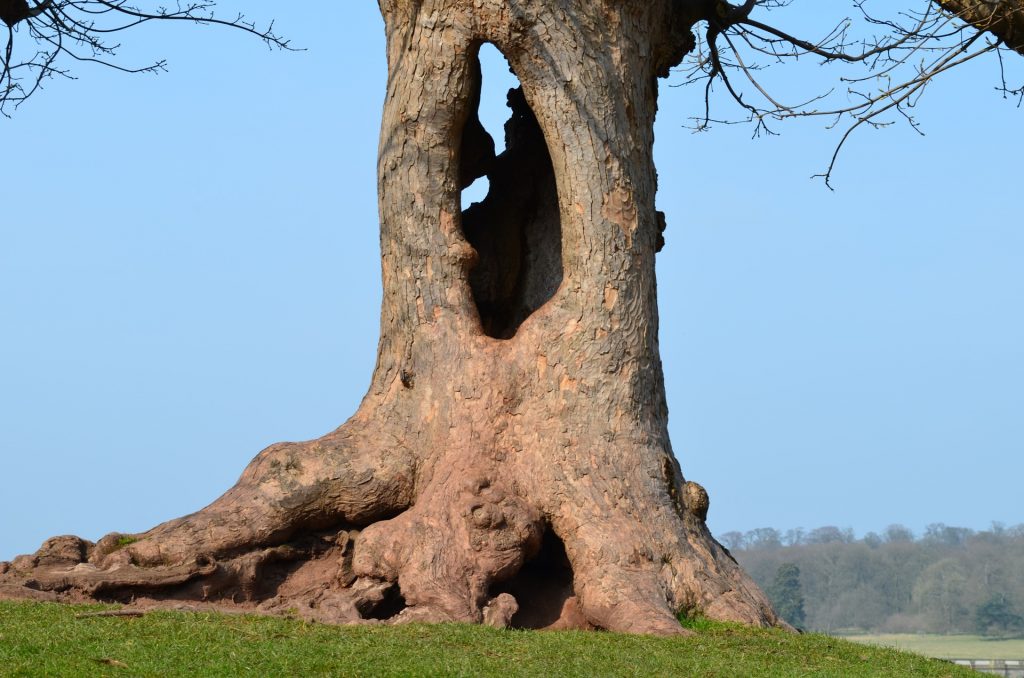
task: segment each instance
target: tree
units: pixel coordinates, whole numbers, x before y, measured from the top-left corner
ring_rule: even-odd
[[[658,81],[698,46],[691,29],[707,26],[695,68],[712,82],[743,63],[722,58],[733,35],[819,55],[830,61],[856,57],[789,37],[750,18],[755,1],[738,6],[701,0],[508,2],[449,0],[382,0],[390,71],[378,162],[384,289],[380,346],[371,388],[356,413],[337,430],[315,441],[275,445],[260,453],[228,492],[203,510],[135,535],[110,534],[94,545],[74,537],[51,538],[37,553],[0,568],[9,586],[30,583],[33,595],[110,600],[195,600],[275,611],[296,608],[305,616],[332,622],[365,619],[485,621],[496,625],[593,627],[651,633],[682,633],[676,613],[699,611],[712,618],[764,625],[781,624],[766,598],[711,535],[705,523],[710,500],[701,486],[685,480],[671,450],[657,339],[654,260],[666,224],[655,208],[656,177],[651,154]],[[502,50],[523,84],[510,93],[506,151],[498,156],[476,116],[481,86],[477,50],[486,41]],[[484,174],[492,184],[486,200],[462,212],[459,191]],[[897,58],[904,41],[872,46],[878,63]],[[926,40],[942,38],[941,23],[898,33]],[[73,3],[58,3],[13,23],[27,26]],[[760,126],[773,112],[747,108]],[[831,46],[846,48],[844,35]]]
[[[754,549],[773,549],[780,548],[782,544],[780,537],[779,532],[773,528],[757,528],[748,532],[744,536],[744,542],[747,548]]]
[[[971,530],[965,528],[951,527],[941,523],[935,523],[927,525],[923,540],[927,542],[949,546],[961,546],[971,535]]]
[[[795,563],[783,563],[776,571],[774,579],[769,588],[768,593],[778,615],[795,627],[802,628],[805,622],[804,599],[800,579],[800,569]]]
[[[964,602],[964,595],[968,578],[961,565],[954,558],[948,557],[932,564],[923,571],[915,583],[913,591],[913,599],[918,608],[925,614],[933,632],[946,633],[962,632],[968,630],[968,609]]]
[[[994,595],[975,610],[975,622],[978,631],[986,635],[1003,635],[1024,632],[1024,618],[1015,612],[1005,595]]]
[[[920,632],[953,630],[1005,635],[1024,630],[1016,605],[1024,592],[1024,578],[1019,573],[1024,539],[1009,537],[1005,528],[994,526],[993,530],[975,533],[965,528],[946,528],[966,537],[950,543],[924,536],[916,541],[883,541],[869,534],[859,541],[837,541],[789,546],[776,549],[737,549],[734,553],[742,565],[767,592],[780,615],[792,623],[794,619],[786,613],[784,600],[794,598],[791,567],[799,569],[799,588],[806,617],[804,628],[826,631],[859,629],[874,632]]]
[[[914,535],[909,529],[902,525],[896,524],[887,526],[884,534],[886,543],[912,543],[914,540]]]
[[[823,526],[813,530],[808,534],[806,539],[807,543],[812,544],[851,543],[854,539],[851,529],[842,530],[834,526]]]

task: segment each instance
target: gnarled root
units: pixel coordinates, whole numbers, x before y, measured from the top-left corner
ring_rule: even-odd
[[[539,513],[524,500],[488,477],[471,475],[451,485],[441,484],[421,497],[413,509],[389,521],[377,522],[361,534],[354,565],[356,575],[398,582],[407,607],[401,613],[401,620],[482,622],[485,618],[492,624],[513,615],[511,595],[495,602],[490,594],[491,585],[510,579],[539,550],[543,528]]]
[[[478,449],[454,447],[415,488],[412,457],[399,446],[383,447],[380,432],[371,439],[353,425],[310,443],[274,445],[257,456],[235,487],[205,509],[138,535],[109,534],[96,544],[74,537],[52,537],[34,554],[0,566],[0,596],[72,601],[93,600],[150,605],[183,605],[293,615],[330,623],[452,621],[535,628],[601,628],[621,632],[675,635],[687,633],[676,619],[680,610],[700,610],[709,617],[758,625],[780,624],[763,595],[708,533],[703,523],[708,499],[699,486],[651,477],[595,479],[575,484],[553,464],[508,464],[482,454]]]
[[[150,567],[180,564],[200,557],[219,558],[266,546],[285,543],[298,533],[341,527],[361,526],[404,510],[412,502],[413,464],[411,455],[398,443],[377,432],[371,436],[361,422],[351,421],[336,432],[310,442],[276,444],[264,450],[250,463],[235,486],[207,507],[195,513],[162,524],[145,533],[126,539],[121,534],[101,538],[87,559],[100,567],[128,564]]]
[[[70,535],[48,539],[36,553],[0,566],[0,596],[72,600],[131,601],[198,601],[204,603],[307,610],[324,602],[322,613],[304,615],[329,621],[357,621],[383,599],[391,584],[376,582],[352,588],[355,578],[351,573],[352,545],[360,527],[399,513],[412,503],[413,460],[400,444],[378,431],[371,437],[361,422],[351,421],[336,432],[311,442],[277,444],[261,452],[247,468],[236,485],[208,507],[136,535],[112,533],[93,543]],[[347,591],[341,598],[325,596],[328,591]]]

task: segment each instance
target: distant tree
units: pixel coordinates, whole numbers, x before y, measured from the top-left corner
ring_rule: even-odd
[[[934,523],[927,526],[923,539],[925,542],[950,546],[961,546],[974,532],[968,528],[954,527],[948,526],[942,523]]]
[[[987,635],[1006,635],[1024,632],[1024,617],[1016,613],[1013,607],[1007,599],[1005,595],[997,594],[978,607],[975,613],[975,621],[978,632]]]
[[[782,547],[781,537],[778,531],[772,528],[758,528],[747,532],[744,536],[744,540],[747,548],[754,549],[771,549]]]
[[[967,589],[968,573],[957,560],[947,557],[931,565],[922,572],[915,584],[913,592],[914,603],[925,616],[929,626],[927,630],[938,633],[964,632],[970,629],[969,609],[964,602],[964,596]]]
[[[745,539],[743,533],[736,531],[731,531],[723,534],[719,535],[719,539],[725,547],[731,550],[738,550],[744,548],[745,544]]]
[[[783,537],[783,544],[788,547],[801,545],[801,544],[805,543],[806,534],[803,528],[796,528],[794,529],[790,529],[786,531]]]
[[[834,526],[824,526],[812,530],[806,537],[806,543],[811,544],[850,543],[854,542],[854,536],[851,529],[842,530]]]
[[[804,600],[805,628],[826,631],[857,629],[878,632],[978,632],[1001,636],[1024,631],[1015,615],[1024,615],[1024,536],[1004,527],[998,537],[995,531],[973,532],[964,528],[933,527],[930,534],[918,540],[907,540],[908,529],[896,525],[887,536],[869,534],[852,542],[834,541],[767,548],[742,548],[732,551],[746,570],[770,595],[776,596],[776,576],[784,563],[798,566],[801,592]],[[837,536],[833,528],[808,531],[823,536]],[[771,531],[760,531],[762,544],[770,539]]]
[[[777,570],[773,581],[767,590],[768,594],[777,613],[790,624],[798,628],[803,628],[805,621],[804,598],[800,578],[800,569],[795,563],[783,563]]]
[[[908,528],[899,524],[892,524],[887,527],[884,534],[886,542],[891,543],[914,542],[914,537],[913,532]]]

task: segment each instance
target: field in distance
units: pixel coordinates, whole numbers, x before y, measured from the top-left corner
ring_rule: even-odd
[[[947,659],[959,658],[974,659],[1024,660],[1024,638],[1003,640],[989,639],[981,636],[971,635],[892,634],[845,636],[847,640],[879,646],[892,647],[936,658]]]

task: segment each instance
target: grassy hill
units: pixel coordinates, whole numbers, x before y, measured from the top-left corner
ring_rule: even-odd
[[[0,676],[180,676],[293,675],[384,676],[434,675],[479,676],[842,676],[973,676],[977,674],[946,663],[887,648],[868,647],[821,635],[798,635],[699,621],[688,622],[698,633],[695,637],[666,639],[605,633],[502,631],[470,625],[332,627],[279,618],[164,612],[151,613],[139,618],[113,617],[78,618],[75,614],[104,608],[59,606],[54,604],[0,602]]]

